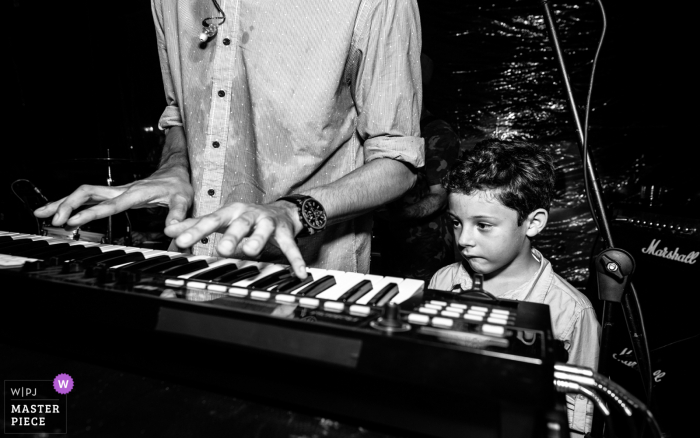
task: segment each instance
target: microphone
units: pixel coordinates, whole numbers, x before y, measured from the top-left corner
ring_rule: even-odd
[[[216,35],[218,31],[218,25],[222,25],[226,19],[226,15],[216,0],[212,0],[216,9],[222,16],[216,17],[210,17],[206,18],[202,21],[203,29],[199,36],[200,43],[205,43]],[[209,20],[220,20],[219,24],[210,23]]]
[[[207,22],[208,18],[202,21],[203,29],[199,36],[199,40],[203,43],[214,37],[218,31],[218,25],[211,23]]]

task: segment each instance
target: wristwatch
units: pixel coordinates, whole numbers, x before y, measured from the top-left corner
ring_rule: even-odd
[[[312,235],[320,232],[325,229],[327,222],[327,217],[324,207],[317,200],[310,196],[297,194],[280,197],[277,201],[286,201],[291,202],[297,205],[299,217],[303,227],[297,237],[302,237]]]

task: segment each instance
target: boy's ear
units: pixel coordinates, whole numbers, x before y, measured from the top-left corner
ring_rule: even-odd
[[[527,225],[526,234],[529,237],[533,237],[540,233],[545,227],[547,223],[548,219],[548,213],[544,208],[539,208],[530,213],[525,222],[526,227]]]

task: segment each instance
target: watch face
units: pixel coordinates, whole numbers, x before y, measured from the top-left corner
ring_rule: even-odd
[[[324,209],[318,201],[312,199],[308,199],[303,202],[301,209],[304,218],[307,224],[312,228],[316,230],[323,230],[325,227],[327,218]]]

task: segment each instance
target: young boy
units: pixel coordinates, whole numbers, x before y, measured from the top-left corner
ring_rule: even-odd
[[[487,140],[477,144],[455,168],[451,169],[443,180],[443,186],[448,190],[448,212],[463,260],[440,269],[432,278],[428,288],[442,290],[471,289],[473,273],[483,274],[485,290],[500,298],[536,302],[549,305],[555,339],[562,341],[568,353],[568,363],[596,369],[598,362],[600,327],[590,301],[586,297],[553,271],[551,264],[532,246],[530,239],[542,231],[547,224],[549,207],[554,190],[554,168],[551,157],[542,149],[524,142]],[[567,395],[567,408],[572,437],[590,431],[593,406],[584,397]]]

